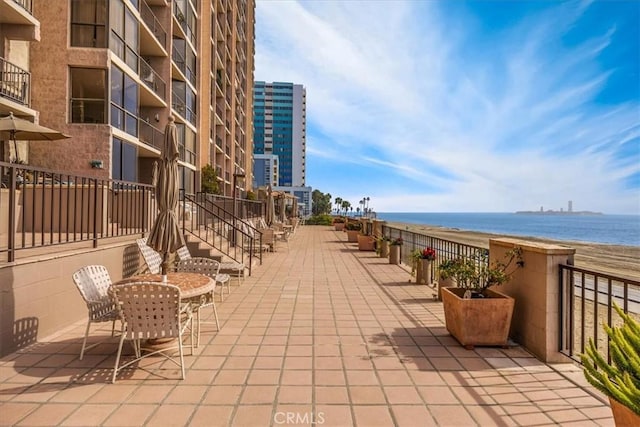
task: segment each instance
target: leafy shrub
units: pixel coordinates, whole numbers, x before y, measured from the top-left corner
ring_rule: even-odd
[[[305,221],[306,226],[307,225],[332,225],[333,220],[332,216],[325,214],[320,214],[322,215],[318,215],[312,216]]]

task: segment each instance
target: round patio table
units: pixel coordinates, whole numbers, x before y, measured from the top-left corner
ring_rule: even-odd
[[[211,292],[215,289],[216,281],[207,276],[197,273],[177,272],[167,273],[167,279],[166,283],[174,285],[180,288],[181,299],[186,300],[191,300]],[[162,274],[141,274],[122,279],[111,286],[116,286],[128,283],[141,281],[162,283]]]

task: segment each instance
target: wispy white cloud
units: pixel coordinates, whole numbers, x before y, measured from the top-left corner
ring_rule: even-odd
[[[640,172],[638,99],[610,105],[593,102],[616,70],[604,68],[597,58],[611,47],[617,36],[615,25],[604,32],[590,34],[570,46],[562,41],[580,22],[592,2],[555,4],[506,27],[496,34],[479,34],[470,17],[444,9],[443,2],[391,2],[321,2],[257,1],[256,80],[289,81],[306,85],[307,95],[308,156],[308,185],[355,202],[365,195],[371,196],[371,206],[381,211],[506,211],[564,206],[571,198],[576,208],[617,212],[640,212],[640,197],[637,188],[628,189],[627,178]],[[336,167],[326,170],[331,161]]]

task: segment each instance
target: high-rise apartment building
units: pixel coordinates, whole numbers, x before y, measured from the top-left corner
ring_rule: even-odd
[[[284,191],[295,195],[298,199],[299,214],[306,216],[311,215],[311,187],[306,187],[306,91],[304,87],[298,84],[278,82],[268,83],[261,81],[256,81],[254,87],[253,97],[254,105],[253,117],[254,127],[254,169],[262,171],[267,169],[270,162],[275,162],[277,166],[277,182],[272,188],[277,191]],[[256,186],[269,185],[268,181],[256,173],[255,180]]]
[[[306,144],[306,90],[302,85],[276,82],[268,83],[257,81],[254,87],[253,97],[254,105],[253,117],[254,125],[254,154],[262,154],[277,155],[279,163],[279,186],[305,186]]]
[[[40,20],[41,41],[29,43],[31,108],[40,112],[40,122],[72,136],[69,140],[30,144],[28,163],[53,169],[130,181],[150,182],[153,161],[158,158],[168,117],[174,116],[178,129],[182,186],[188,191],[199,189],[200,169],[207,164],[213,165],[225,195],[231,195],[235,172],[252,177],[252,103],[255,0],[56,0],[33,2],[33,15]],[[0,0],[0,4],[16,2],[32,4],[30,0]],[[238,181],[239,187],[249,189],[251,179]]]
[[[33,14],[32,0],[0,0],[0,117],[4,117],[12,113],[16,116],[38,123],[38,112],[31,105],[31,90],[32,82],[30,70],[31,66],[29,47],[31,43],[37,43],[40,39],[40,23]],[[2,140],[3,144],[0,154],[2,160],[16,160],[16,147],[20,158],[24,158],[27,150],[26,142],[19,141],[14,145]]]

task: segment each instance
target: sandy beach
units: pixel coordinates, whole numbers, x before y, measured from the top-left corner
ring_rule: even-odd
[[[532,237],[508,236],[539,242],[545,242],[570,247],[576,249],[575,266],[595,270],[613,275],[626,277],[636,280],[640,280],[640,247],[568,241]],[[386,223],[390,226],[461,243],[489,248],[489,239],[507,236],[495,234],[464,230],[452,229],[441,227],[391,222]]]

